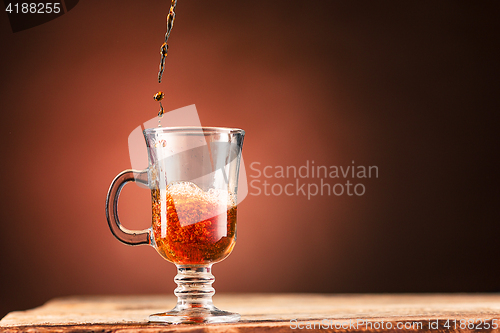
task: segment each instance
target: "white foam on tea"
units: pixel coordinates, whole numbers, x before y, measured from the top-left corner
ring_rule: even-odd
[[[194,183],[190,182],[177,182],[169,184],[167,188],[168,193],[173,199],[180,225],[183,227],[209,219],[219,215],[226,216],[228,210],[236,205],[236,199],[234,194],[226,190],[216,189],[211,189],[204,191]],[[219,237],[227,236],[227,223],[217,223],[217,233]],[[188,199],[193,198],[192,204],[200,205],[196,210],[199,215],[194,220],[192,216],[193,210],[192,205],[185,204]],[[209,209],[206,208],[208,205]]]

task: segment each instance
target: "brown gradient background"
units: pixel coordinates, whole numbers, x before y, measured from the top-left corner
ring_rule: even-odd
[[[166,92],[167,111],[195,103],[203,125],[240,127],[246,130],[244,155],[249,176],[256,175],[248,166],[255,161],[267,165],[300,166],[313,159],[316,165],[378,165],[379,179],[364,180],[365,196],[315,197],[309,201],[301,196],[249,196],[239,207],[238,243],[231,257],[214,267],[217,292],[500,292],[498,109],[499,105],[499,29],[500,5],[497,1],[423,2],[379,1],[179,1],[175,26],[171,36],[164,83],[157,85],[156,76],[169,1],[87,0],[53,22],[12,34],[5,11],[0,14],[1,196],[0,205],[0,317],[12,310],[34,307],[56,296],[79,294],[102,294],[173,293],[175,269],[150,247],[127,247],[112,237],[105,220],[104,205],[109,184],[117,173],[130,167],[127,142],[129,133],[158,112],[152,95],[160,89]],[[120,202],[121,221],[129,228],[148,228],[150,217],[149,192],[136,186],[127,186]],[[285,184],[290,180],[269,180]]]

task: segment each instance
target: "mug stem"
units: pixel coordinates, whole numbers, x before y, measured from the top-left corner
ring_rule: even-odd
[[[177,324],[184,323],[220,323],[235,322],[240,319],[240,315],[236,313],[232,313],[220,310],[213,305],[212,296],[216,293],[212,285],[215,279],[211,272],[211,263],[206,265],[177,265],[178,273],[174,279],[178,286],[173,293],[179,298],[177,304],[171,311],[152,315],[148,318],[150,322],[161,322]]]
[[[213,307],[212,297],[215,293],[215,290],[212,285],[215,279],[211,272],[212,263],[207,265],[199,266],[181,265],[177,265],[178,274],[176,276],[174,280],[178,286],[173,293],[178,297],[178,302],[176,308],[182,309],[206,307]]]

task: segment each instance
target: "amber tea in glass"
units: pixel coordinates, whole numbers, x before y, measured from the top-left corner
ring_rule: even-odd
[[[178,299],[176,307],[168,312],[151,315],[150,322],[185,323],[214,323],[239,321],[239,314],[219,310],[212,303],[214,277],[211,273],[212,264],[222,261],[231,253],[236,241],[236,225],[238,177],[244,131],[239,129],[219,128],[185,128],[163,127],[144,130],[144,135],[148,151],[149,167],[142,171],[126,170],[119,174],[112,183],[108,193],[106,211],[109,226],[116,238],[128,245],[151,244],[162,257],[176,265],[178,270],[175,281],[178,285],[174,292]],[[150,188],[152,199],[152,228],[140,231],[132,231],[125,228],[119,222],[117,208],[119,194],[124,185],[132,180],[146,185]]]

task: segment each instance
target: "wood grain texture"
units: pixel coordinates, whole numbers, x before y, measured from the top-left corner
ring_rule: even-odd
[[[177,300],[172,296],[78,296],[55,299],[40,307],[30,310],[10,313],[0,321],[0,331],[5,332],[179,332],[293,332],[301,331],[314,332],[386,332],[391,331],[420,332],[427,331],[437,333],[470,331],[485,332],[500,332],[500,328],[495,328],[495,320],[500,327],[500,294],[488,294],[368,295],[294,294],[224,294],[213,297],[215,305],[224,310],[241,313],[243,320],[234,324],[188,325],[165,325],[148,323],[148,316],[153,313],[161,312],[171,309]],[[397,329],[398,323],[408,324],[406,328]],[[468,321],[468,328],[464,328],[464,321]],[[448,320],[449,327],[444,327]],[[298,328],[299,323],[303,329]]]

